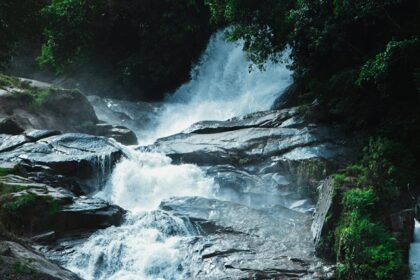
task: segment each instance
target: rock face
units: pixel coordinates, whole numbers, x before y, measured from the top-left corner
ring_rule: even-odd
[[[125,145],[135,145],[139,142],[137,142],[137,138],[134,132],[127,128],[123,126],[116,125],[112,125],[105,123],[98,123],[93,127],[95,135],[99,135],[115,139],[116,141],[121,143]]]
[[[338,218],[341,212],[341,208],[340,203],[341,197],[339,193],[337,193],[334,187],[334,179],[330,177],[324,180],[319,187],[319,198],[315,209],[314,216],[311,227],[312,234],[315,245],[317,255],[323,258],[335,261],[335,254],[332,247],[334,236],[333,236],[336,224],[338,222]]]
[[[34,128],[37,129],[57,129],[67,131],[76,131],[79,126],[90,123],[97,123],[98,121],[93,109],[85,97],[78,90],[68,90],[53,88],[54,87],[41,86],[28,80],[17,80],[6,88],[8,93],[0,96],[0,102],[2,105],[0,109],[0,117],[11,117],[24,129]]]
[[[338,128],[308,123],[297,108],[286,109],[255,113],[246,116],[225,121],[207,121],[198,123],[179,134],[158,140],[151,146],[138,148],[143,151],[155,151],[162,152],[169,156],[177,163],[193,163],[199,165],[220,186],[214,198],[199,198],[195,197],[173,198],[162,202],[160,209],[181,218],[191,230],[194,236],[183,243],[185,266],[191,269],[188,275],[194,279],[328,279],[334,276],[334,268],[317,257],[312,234],[318,239],[327,229],[323,226],[333,203],[331,179],[326,180],[319,193],[318,186],[330,173],[345,165],[352,159],[350,144]],[[318,196],[320,200],[314,223],[312,216]]]
[[[79,184],[81,193],[91,193],[96,191],[105,181],[111,171],[112,167],[122,155],[121,150],[112,142],[105,138],[81,134],[64,134],[54,135],[59,132],[53,131],[39,131],[29,130],[20,135],[10,135],[0,134],[0,160],[19,163],[36,179],[38,172],[41,178],[50,175],[49,177],[57,175],[72,179]]]
[[[161,203],[161,209],[169,211],[187,221],[195,227],[198,236],[185,243],[187,253],[186,262],[194,263],[190,276],[194,279],[325,279],[333,276],[333,270],[320,264],[321,263],[308,248],[313,248],[312,241],[306,231],[311,219],[309,215],[278,206],[251,208],[241,204],[234,204],[214,199],[198,198],[175,198]],[[198,251],[201,258],[195,257]]]
[[[3,224],[8,230],[20,235],[29,237],[53,231],[55,238],[75,231],[80,232],[93,230],[107,227],[113,225],[119,225],[123,220],[125,211],[117,206],[111,205],[99,199],[91,199],[84,197],[77,197],[72,193],[62,188],[54,188],[48,185],[39,183],[23,177],[15,175],[7,175],[0,178],[0,187],[3,194],[0,198],[0,216]]]
[[[56,232],[60,234],[70,232],[75,232],[92,231],[105,228],[111,226],[117,226],[121,224],[124,219],[124,214],[126,213],[122,208],[105,202],[99,199],[85,198],[77,198],[73,203],[60,209],[58,213],[55,225]]]
[[[201,165],[212,164],[232,164],[241,160],[256,161],[277,156],[279,160],[305,160],[313,158],[338,159],[346,154],[343,145],[343,137],[335,130],[328,127],[307,124],[298,115],[295,108],[286,110],[263,112],[249,115],[242,118],[237,118],[224,122],[204,122],[194,125],[183,133],[158,140],[155,147],[176,160],[196,163]]]
[[[124,126],[141,136],[145,130],[146,132],[150,126],[155,125],[156,116],[161,106],[161,103],[137,102],[132,102],[107,98],[92,95],[87,97],[87,98],[93,107],[99,119],[114,126]]]
[[[350,146],[345,136],[337,129],[309,123],[303,119],[297,108],[276,111],[260,112],[222,122],[210,121],[197,123],[182,133],[158,140],[154,145],[142,149],[163,152],[177,162],[194,163],[205,167],[212,166],[209,170],[212,174],[227,174],[223,178],[232,177],[242,181],[244,173],[257,174],[268,181],[271,188],[275,185],[296,189],[300,192],[310,192],[316,197],[318,182],[330,172],[345,164],[350,158],[350,149],[345,147]],[[226,173],[230,165],[235,172]],[[239,168],[243,174],[236,173]]]

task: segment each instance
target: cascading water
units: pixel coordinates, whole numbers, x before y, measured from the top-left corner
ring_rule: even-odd
[[[116,279],[120,280],[149,279],[186,279],[183,258],[186,254],[180,245],[197,232],[184,220],[158,208],[161,201],[173,197],[183,197],[198,196],[211,198],[217,196],[218,185],[198,167],[190,164],[173,165],[168,157],[162,154],[131,151],[129,157],[118,164],[106,186],[96,195],[129,211],[126,222],[121,226],[98,231],[80,246],[74,248],[61,260],[65,267],[77,273],[84,279]],[[204,120],[223,120],[231,117],[262,110],[268,110],[275,99],[291,82],[291,73],[284,64],[268,65],[265,72],[254,70],[251,74],[248,70],[249,63],[242,50],[242,46],[226,42],[221,32],[213,36],[199,63],[192,71],[192,80],[178,89],[172,96],[168,97],[158,117],[158,126],[148,132],[148,139],[139,139],[143,144],[152,142],[158,138],[180,132],[196,122]]]
[[[409,255],[410,263],[410,269],[412,274],[411,277],[412,280],[420,280],[420,222],[416,220],[415,221],[414,242],[411,244],[410,249]]]
[[[225,41],[223,32],[218,32],[211,39],[198,64],[194,68],[191,73],[192,79],[167,98],[158,118],[157,126],[150,130],[146,139],[140,139],[141,143],[149,144],[158,138],[178,133],[187,128],[194,123],[204,120],[225,120],[232,117],[263,110],[268,110],[275,100],[292,82],[291,73],[286,64],[266,64],[266,71],[260,71],[256,69],[249,71],[249,64],[240,44],[229,43]],[[284,60],[287,60],[289,52],[285,52]]]

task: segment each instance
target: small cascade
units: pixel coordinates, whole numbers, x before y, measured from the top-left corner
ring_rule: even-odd
[[[420,222],[416,220],[415,221],[414,240],[410,247],[409,258],[411,274],[411,279],[414,280],[420,280]]]
[[[78,248],[69,252],[60,261],[64,263],[67,268],[79,274],[83,279],[90,280],[113,279],[118,280],[131,279],[182,279],[182,262],[185,252],[179,251],[178,247],[185,240],[198,233],[188,220],[184,220],[158,208],[162,200],[172,197],[191,196],[213,197],[218,188],[213,179],[206,176],[204,172],[198,167],[190,164],[172,165],[170,158],[158,153],[144,153],[131,150],[128,154],[116,167],[106,187],[95,195],[131,211],[125,222],[121,227],[111,227],[97,232]],[[103,165],[105,172],[108,168],[105,158]]]
[[[92,159],[90,163],[91,167],[92,170],[95,175],[94,179],[89,184],[95,187],[96,191],[99,191],[106,182],[112,172],[114,162],[112,154],[98,154],[100,155],[95,155]]]

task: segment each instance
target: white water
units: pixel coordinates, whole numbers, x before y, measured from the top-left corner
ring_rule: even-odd
[[[184,130],[194,123],[205,120],[223,120],[253,112],[268,110],[276,99],[292,81],[291,71],[287,69],[286,64],[267,64],[266,71],[260,71],[256,69],[249,71],[249,64],[240,44],[226,42],[222,32],[218,32],[211,39],[197,66],[191,71],[192,80],[185,84],[165,100],[165,105],[159,116],[158,126],[148,133],[147,139],[141,139],[143,144],[149,144],[158,138],[175,134]],[[283,57],[286,61],[289,52]]]
[[[414,280],[420,280],[420,224],[416,219],[415,224],[414,241],[412,244],[411,243],[409,257],[410,255],[410,268],[412,275],[411,279]]]
[[[218,186],[199,167],[190,164],[172,165],[170,159],[164,155],[155,153],[143,153],[131,151],[129,159],[125,159],[117,165],[109,181],[99,196],[130,211],[127,221],[120,227],[113,227],[99,231],[89,238],[86,242],[69,253],[64,261],[66,267],[88,280],[182,279],[182,251],[179,246],[188,236],[195,235],[194,230],[179,218],[157,209],[162,200],[176,196],[194,196],[213,197],[217,192]],[[149,143],[158,138],[180,132],[196,122],[204,120],[222,120],[235,116],[257,111],[268,110],[275,99],[291,82],[291,72],[283,65],[267,65],[266,72],[248,72],[249,61],[247,62],[241,46],[225,42],[222,33],[217,33],[211,40],[200,62],[193,71],[192,80],[175,92],[173,96],[169,97],[159,117],[158,126],[150,132],[148,139],[139,139],[143,143]]]

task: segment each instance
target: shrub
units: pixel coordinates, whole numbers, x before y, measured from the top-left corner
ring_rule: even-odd
[[[398,247],[395,237],[380,223],[373,220],[370,214],[378,199],[372,189],[352,189],[345,192],[343,200],[343,212],[336,231],[336,248],[338,265],[338,279],[364,279],[368,280],[383,279],[408,279],[408,269],[404,261],[402,253]]]

